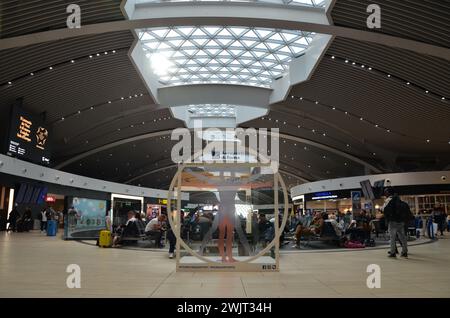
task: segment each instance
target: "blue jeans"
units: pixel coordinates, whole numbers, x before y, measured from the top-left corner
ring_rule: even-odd
[[[404,222],[398,222],[390,221],[388,226],[390,237],[390,252],[391,254],[395,254],[396,250],[396,238],[398,237],[402,247],[402,254],[407,254],[408,250],[407,245],[407,241],[405,233],[405,226]]]

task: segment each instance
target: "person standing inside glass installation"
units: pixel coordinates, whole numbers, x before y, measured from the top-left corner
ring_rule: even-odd
[[[222,259],[222,262],[236,262],[232,255],[233,249],[232,251],[235,222],[235,208],[234,203],[235,199],[236,191],[219,191],[220,201],[219,214],[218,212],[219,222],[219,238],[218,245],[219,253]]]

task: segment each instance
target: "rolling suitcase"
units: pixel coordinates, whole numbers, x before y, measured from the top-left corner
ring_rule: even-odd
[[[100,230],[99,241],[99,247],[111,247],[112,243],[112,239],[111,232],[108,230],[102,230],[101,232]]]
[[[47,236],[56,236],[57,225],[56,221],[52,220],[49,220],[47,223]]]

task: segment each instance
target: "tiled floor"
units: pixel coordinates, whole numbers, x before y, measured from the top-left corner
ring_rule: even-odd
[[[18,233],[8,234],[0,232],[0,297],[229,297],[450,297],[450,235],[434,243],[410,247],[410,259],[387,259],[385,249],[344,252],[298,253],[282,254],[281,259],[281,272],[274,273],[175,273],[175,260],[169,260],[166,253],[115,249],[102,249],[89,245],[44,236],[38,233]],[[68,275],[65,268],[70,264],[78,264],[81,268],[81,289],[67,289],[66,282]],[[381,268],[381,289],[369,289],[365,283],[369,274],[366,271],[368,264],[378,264]]]

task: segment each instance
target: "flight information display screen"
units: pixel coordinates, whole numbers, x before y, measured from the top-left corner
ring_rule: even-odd
[[[10,123],[10,127],[7,142],[7,147],[6,151],[7,155],[13,156],[18,158],[36,163],[48,165],[50,162],[50,144],[51,134],[49,128],[45,125],[43,120],[38,116],[34,115],[18,106],[13,106],[11,112]]]

